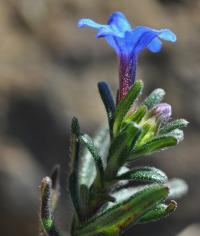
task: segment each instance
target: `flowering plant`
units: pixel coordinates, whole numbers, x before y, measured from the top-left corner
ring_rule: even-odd
[[[176,42],[176,35],[169,29],[157,30],[142,26],[132,28],[124,15],[119,12],[114,12],[110,18],[107,25],[97,23],[89,19],[81,19],[78,24],[79,27],[91,27],[98,30],[97,37],[104,37],[110,46],[116,51],[119,61],[119,88],[115,102],[107,83],[103,82],[98,83],[99,92],[106,110],[108,121],[108,126],[102,128],[93,139],[88,135],[81,132],[77,118],[72,118],[71,133],[71,152],[72,168],[69,180],[69,188],[74,208],[74,216],[72,221],[71,236],[120,235],[134,225],[158,220],[167,216],[176,210],[177,204],[174,199],[183,195],[187,190],[187,186],[183,180],[175,179],[169,181],[165,173],[157,168],[148,166],[140,167],[135,167],[136,160],[175,145],[184,138],[181,128],[186,127],[188,123],[185,119],[171,120],[171,106],[166,103],[161,103],[166,92],[160,88],[154,90],[143,102],[139,103],[138,98],[142,95],[143,82],[135,79],[137,62],[139,54],[143,49],[147,48],[152,52],[160,52],[162,45],[161,40]],[[43,179],[41,185],[41,233],[51,236],[60,235],[54,221],[54,212],[59,194],[58,167],[56,167],[51,176]],[[81,156],[80,149],[81,144],[85,146],[85,151]]]

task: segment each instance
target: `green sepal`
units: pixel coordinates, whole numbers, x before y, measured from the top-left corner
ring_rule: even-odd
[[[78,230],[77,235],[85,236],[106,235],[118,235],[127,229],[131,225],[136,224],[140,219],[148,210],[152,209],[155,205],[160,203],[161,201],[165,200],[168,194],[168,188],[161,185],[153,185],[146,188],[132,196],[128,200],[118,204],[88,221],[88,223],[83,226]]]
[[[133,161],[143,155],[148,155],[165,148],[176,145],[177,143],[178,142],[176,137],[172,135],[164,135],[162,136],[158,136],[152,139],[151,140],[132,151],[132,152],[129,158],[129,161]]]
[[[119,169],[123,166],[127,159],[131,150],[136,142],[141,132],[141,127],[136,124],[137,123],[131,122],[126,126],[114,140],[110,148],[109,157],[107,166],[105,176],[107,179],[111,179],[116,176]]]
[[[159,88],[157,89],[156,89],[145,99],[144,103],[147,107],[149,109],[153,108],[156,105],[160,103],[163,99],[165,95],[165,91],[163,89]]]
[[[125,116],[135,101],[141,93],[143,88],[143,82],[139,80],[138,79],[130,89],[128,93],[124,98],[118,105],[116,108],[115,113],[114,123],[113,128],[113,136],[115,137],[117,136],[121,126],[122,121]]]
[[[147,107],[144,105],[140,106],[139,106],[136,111],[130,112],[130,114],[127,114],[122,121],[122,128],[125,124],[126,125],[131,122],[139,123],[145,115],[147,112]]]
[[[138,223],[147,223],[157,221],[161,219],[165,218],[172,214],[176,209],[177,208],[177,204],[176,202],[172,200],[169,204],[164,204],[162,203],[157,205],[152,209],[146,213],[146,214],[142,216]]]
[[[102,190],[104,187],[104,170],[102,161],[101,156],[100,156],[98,151],[94,144],[93,140],[88,136],[90,135],[84,134],[80,134],[80,141],[85,144],[87,148],[91,154],[94,160],[96,169],[96,177],[94,183],[96,188],[102,191]]]
[[[146,166],[147,167],[144,167],[133,169],[123,174],[116,177],[117,180],[125,180],[141,182],[159,183],[162,184],[162,183],[166,183],[168,179],[165,173],[162,171],[154,167],[150,167]]]
[[[69,188],[73,204],[76,211],[76,215],[79,220],[81,219],[80,200],[80,192],[79,173],[79,169],[80,159],[79,161],[80,155],[80,144],[79,137],[80,129],[78,119],[74,117],[72,120],[71,127],[71,147],[70,145],[71,150],[70,155],[72,163],[72,170],[71,174],[69,178]]]
[[[168,198],[171,199],[176,199],[180,198],[185,195],[188,191],[188,187],[187,183],[183,180],[181,179],[176,178],[172,179],[165,185],[168,186],[170,191],[169,190],[169,194]]]
[[[109,88],[109,87],[106,82],[99,82],[98,85],[99,92],[105,107],[107,114],[109,124],[110,136],[112,137],[113,122],[114,118],[115,109],[115,105],[112,94]]]
[[[180,129],[186,127],[188,127],[186,126],[190,123],[187,120],[183,119],[179,119],[175,120],[171,122],[168,123],[161,128],[159,132],[161,134],[166,134],[176,129]]]

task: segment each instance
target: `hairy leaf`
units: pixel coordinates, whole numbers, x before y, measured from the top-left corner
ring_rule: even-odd
[[[76,212],[78,218],[80,219],[80,192],[79,173],[79,169],[80,159],[79,161],[80,155],[80,145],[79,136],[80,130],[79,126],[78,119],[74,117],[72,120],[71,129],[71,154],[72,168],[72,172],[69,179],[69,188],[71,196]]]
[[[187,127],[187,126],[189,122],[187,120],[183,119],[179,119],[175,120],[166,124],[166,125],[161,128],[159,133],[162,134],[166,134],[176,129],[180,129],[186,127]]]
[[[141,128],[135,123],[131,121],[124,129],[114,140],[112,144],[110,149],[108,162],[106,170],[106,178],[111,179],[116,176],[119,169],[123,166],[127,159],[131,150],[138,138],[141,132]]]
[[[80,137],[79,135],[81,142],[83,142],[85,144],[92,156],[94,160],[96,168],[96,179],[95,181],[96,187],[100,189],[101,191],[104,186],[104,172],[102,160],[99,154],[97,149],[94,144],[93,140],[86,134],[80,134]]]
[[[147,155],[152,154],[152,153],[161,149],[167,148],[168,147],[173,146],[177,144],[177,138],[171,135],[162,135],[164,136],[159,136],[154,138],[150,141],[146,143],[132,151],[132,152],[129,158],[129,161],[132,161],[139,158],[139,157],[143,155]]]
[[[103,235],[118,235],[131,225],[136,224],[145,213],[166,198],[168,194],[168,188],[159,185],[155,185],[146,188],[129,198],[128,200],[109,209],[103,213],[92,219],[85,225],[79,229],[79,233],[84,236],[88,235],[89,236],[100,235],[100,233]]]
[[[139,223],[145,223],[157,221],[163,218],[165,218],[170,215],[175,211],[177,207],[177,203],[174,201],[172,201],[168,204],[164,204],[162,203],[157,205],[152,209],[142,216],[140,220],[139,219]]]
[[[144,102],[144,103],[148,108],[149,109],[153,108],[156,105],[160,103],[163,99],[165,95],[165,91],[163,89],[159,88],[157,89],[156,89],[148,96]]]
[[[94,181],[96,174],[96,170],[95,163],[91,154],[87,148],[86,148],[82,156],[81,157],[81,161],[79,169],[79,178],[80,184],[88,186],[88,188],[91,186]],[[93,140],[94,144],[98,151],[100,156],[101,156],[104,167],[105,168],[106,166],[108,149],[110,142],[109,134],[108,129],[107,127],[102,127],[97,133],[94,138]]]
[[[115,179],[122,180],[130,180],[142,182],[159,183],[166,183],[168,179],[165,173],[158,169],[154,167],[150,167],[146,166],[148,167],[144,167],[133,169],[121,175],[117,176],[117,178]]]

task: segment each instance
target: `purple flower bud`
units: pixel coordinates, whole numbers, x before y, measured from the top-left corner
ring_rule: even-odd
[[[170,118],[172,114],[172,112],[171,105],[170,105],[166,103],[161,103],[157,105],[153,108],[153,113],[159,118],[164,121],[168,121]]]

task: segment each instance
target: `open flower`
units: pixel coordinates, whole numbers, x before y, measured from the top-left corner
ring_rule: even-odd
[[[136,64],[138,56],[141,51],[146,48],[155,53],[160,51],[162,47],[161,39],[166,40],[172,42],[176,42],[176,36],[171,30],[167,29],[156,30],[154,29],[142,26],[138,26],[134,28],[132,28],[125,16],[120,12],[114,12],[110,17],[107,24],[99,24],[90,19],[81,19],[78,23],[78,27],[91,27],[97,29],[97,38],[104,37],[110,46],[114,48],[119,58],[119,94],[118,101],[121,101],[127,93],[131,85],[134,83],[136,74]]]

